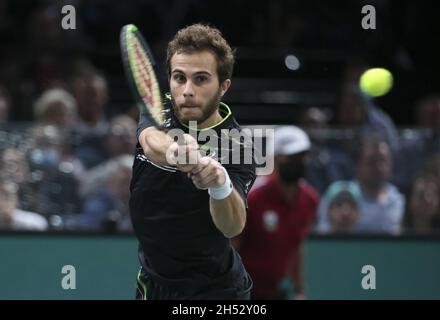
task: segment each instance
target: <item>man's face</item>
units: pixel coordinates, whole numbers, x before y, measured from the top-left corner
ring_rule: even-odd
[[[104,111],[104,107],[107,101],[108,97],[107,85],[104,80],[98,77],[92,77],[90,78],[80,78],[75,81],[74,89],[75,97],[77,101],[78,105],[78,112],[83,119],[87,121],[98,121]]]
[[[209,51],[202,51],[191,53],[175,53],[171,59],[170,64],[171,69],[170,86],[171,93],[173,100],[173,105],[175,113],[179,120],[185,123],[189,121],[196,121],[201,124],[215,113],[221,98],[228,88],[231,80],[226,80],[220,86],[217,70],[217,63],[214,54]]]
[[[360,159],[358,166],[359,178],[360,180],[373,185],[380,185],[389,179],[391,174],[392,169],[392,165],[391,156],[389,148],[387,144],[383,142],[377,144],[371,144],[365,146]]]
[[[70,120],[70,117],[69,112],[65,104],[61,101],[55,101],[57,102],[52,102],[49,106],[48,104],[47,110],[45,113],[45,117],[48,123],[57,125],[62,126],[64,126],[68,124]]]
[[[349,127],[358,126],[362,124],[364,120],[365,116],[365,108],[363,99],[358,95],[353,93],[347,92],[342,96],[338,110],[337,109],[339,121],[341,125]]]
[[[421,217],[425,218],[428,217],[430,218],[438,213],[440,204],[439,191],[434,179],[430,179],[418,178],[414,184],[414,188],[411,195],[410,200],[410,204],[411,212],[414,216],[413,220]]]

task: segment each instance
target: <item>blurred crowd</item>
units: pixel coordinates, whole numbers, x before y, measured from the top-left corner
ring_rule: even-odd
[[[218,4],[198,0],[186,1],[133,1],[132,7],[117,1],[49,1],[28,1],[28,7],[13,1],[0,1],[0,37],[2,45],[0,52],[0,228],[10,230],[70,230],[131,231],[128,207],[131,168],[136,140],[137,108],[120,96],[116,83],[124,82],[118,51],[119,28],[127,22],[137,23],[147,34],[154,46],[162,46],[179,27],[193,21],[203,21],[204,13],[210,12],[209,21],[220,27],[234,44],[253,46],[314,48],[317,44],[326,49],[356,50],[363,46],[372,54],[376,50],[402,67],[425,68],[419,61],[430,60],[429,50],[414,51],[422,24],[417,24],[417,8],[411,5],[402,6],[402,35],[392,26],[386,29],[389,34],[373,34],[363,43],[356,43],[360,35],[341,30],[347,19],[358,25],[359,17],[346,13],[355,12],[363,1],[348,2],[343,14],[337,7],[311,1],[302,7],[297,1],[275,1],[260,6],[245,0]],[[413,108],[414,120],[411,128],[397,128],[393,120],[384,110],[391,107],[381,105],[360,91],[356,81],[365,65],[341,70],[340,91],[333,107],[305,106],[298,119],[292,119],[292,124],[304,128],[310,137],[311,147],[306,156],[303,177],[316,191],[320,198],[313,230],[324,233],[376,233],[399,234],[406,231],[424,234],[438,231],[440,227],[440,93],[431,86],[419,96]],[[75,5],[78,14],[77,31],[69,32],[60,28],[60,11],[63,4]],[[373,1],[382,15],[391,16],[392,1]],[[249,8],[249,24],[243,24],[241,8]],[[327,16],[328,20],[316,21],[318,14]],[[226,11],[232,13],[229,20],[222,14]],[[362,34],[362,28],[352,30]]]
[[[128,213],[129,186],[133,156],[136,140],[136,120],[127,114],[120,114],[107,118],[104,114],[108,99],[108,89],[105,77],[93,69],[87,69],[74,76],[70,90],[60,87],[55,87],[45,90],[33,104],[35,122],[21,124],[5,122],[0,129],[1,139],[0,165],[1,193],[8,201],[0,203],[0,227],[13,229],[31,229],[96,230],[131,231],[131,226]],[[27,225],[26,219],[33,222]]]
[[[321,196],[314,231],[325,233],[372,233],[395,234],[408,233],[427,234],[440,232],[440,94],[430,94],[419,98],[414,107],[415,121],[411,128],[402,128],[397,129],[392,119],[376,103],[372,98],[366,95],[359,89],[358,82],[359,76],[344,79],[341,85],[341,90],[336,107],[333,113],[325,109],[314,106],[304,108],[299,124],[308,130],[313,143],[306,160],[307,168],[304,177],[316,190]]]
[[[94,69],[86,69],[75,75],[70,88],[56,87],[45,90],[33,103],[35,119],[32,123],[17,123],[4,121],[0,129],[0,177],[1,181],[0,226],[7,229],[106,230],[131,231],[128,211],[129,187],[134,150],[136,142],[136,118],[129,114],[118,114],[109,118],[104,115],[108,99],[108,90],[105,77]],[[440,95],[431,95],[421,98],[416,107],[417,127],[397,130],[391,118],[354,84],[347,82],[342,85],[340,97],[333,120],[325,109],[318,107],[307,107],[296,125],[303,127],[310,134],[311,146],[305,158],[305,169],[302,176],[321,195],[315,227],[318,232],[357,232],[399,234],[403,232],[430,233],[440,229]],[[6,116],[10,101],[3,90],[0,101]]]

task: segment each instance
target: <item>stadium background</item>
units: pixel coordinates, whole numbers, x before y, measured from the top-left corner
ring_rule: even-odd
[[[401,140],[410,139],[424,130],[431,130],[420,139],[432,139],[438,127],[420,128],[416,105],[421,98],[439,91],[439,39],[438,3],[434,1],[423,2],[382,0],[370,1],[222,1],[158,1],[138,0],[123,2],[114,0],[100,1],[20,1],[4,0],[0,4],[0,96],[6,97],[10,106],[8,118],[0,125],[0,149],[17,148],[27,152],[32,149],[30,128],[37,123],[33,107],[42,92],[55,86],[69,88],[70,78],[79,65],[90,65],[100,71],[107,81],[109,96],[105,111],[106,118],[123,113],[133,115],[133,105],[123,73],[119,50],[119,30],[123,24],[136,23],[151,44],[161,67],[167,42],[177,29],[193,22],[207,22],[219,27],[238,52],[232,87],[225,99],[232,107],[238,121],[245,125],[305,124],[302,116],[308,107],[319,107],[328,118],[325,133],[348,144],[351,136],[340,132],[341,126],[336,120],[338,95],[342,81],[350,76],[347,70],[370,66],[385,66],[393,72],[395,83],[391,93],[373,101],[390,115],[399,130]],[[93,231],[77,230],[76,211],[67,209],[62,213],[51,207],[41,213],[49,221],[49,230],[44,233],[23,234],[6,231],[0,234],[0,299],[87,298],[114,298],[131,299],[137,267],[135,242],[133,235],[113,236],[115,226]],[[395,236],[311,236],[306,245],[306,283],[309,299],[439,298],[440,242],[437,234],[413,235],[410,230],[406,234]],[[68,263],[77,267],[78,290],[65,291],[60,288],[62,266]],[[367,264],[375,265],[378,273],[377,290],[369,292],[361,289],[361,267]],[[61,25],[61,7],[68,3],[76,8],[76,30],[62,30]],[[361,8],[367,4],[375,6],[377,14],[376,30],[363,30]],[[290,70],[284,60],[289,55],[296,56],[300,64],[298,70]],[[159,72],[163,88],[167,88],[164,67]]]

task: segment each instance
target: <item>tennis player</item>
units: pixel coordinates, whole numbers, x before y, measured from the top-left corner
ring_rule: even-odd
[[[242,263],[238,254],[231,246],[230,239],[240,234],[244,227],[246,219],[247,193],[255,179],[255,165],[242,163],[221,164],[221,148],[214,150],[215,156],[202,156],[199,149],[208,142],[198,140],[192,135],[188,134],[190,121],[196,121],[198,134],[210,129],[216,133],[216,139],[225,139],[224,130],[241,130],[227,105],[220,100],[230,87],[234,61],[233,51],[217,29],[206,25],[194,24],[179,31],[167,47],[167,62],[170,91],[165,100],[166,121],[168,134],[152,126],[147,117],[141,114],[138,130],[138,140],[131,184],[130,212],[134,228],[139,241],[139,256],[141,267],[137,279],[137,299],[249,299],[252,282]],[[184,143],[176,143],[169,133],[173,129],[184,130]],[[238,140],[232,150],[249,148]]]

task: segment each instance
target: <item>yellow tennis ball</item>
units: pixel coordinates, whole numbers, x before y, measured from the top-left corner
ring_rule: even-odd
[[[366,70],[361,76],[359,85],[362,91],[367,94],[374,97],[378,97],[384,95],[389,92],[393,85],[393,77],[390,71],[386,69],[382,68],[374,68]]]

